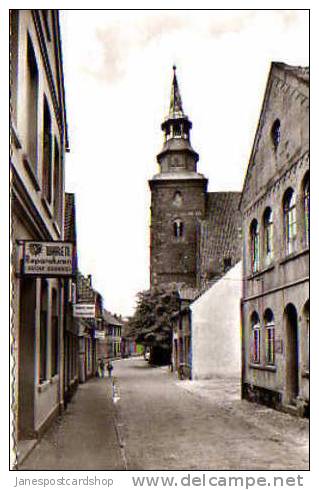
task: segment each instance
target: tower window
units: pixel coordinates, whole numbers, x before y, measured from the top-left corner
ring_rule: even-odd
[[[174,234],[175,238],[180,238],[183,236],[184,232],[184,226],[183,222],[179,219],[176,219],[173,224],[173,226]]]
[[[174,124],[173,129],[173,133],[174,137],[181,137],[181,128],[180,124]]]
[[[278,119],[276,119],[273,124],[272,127],[271,132],[271,136],[275,150],[276,150],[279,144],[280,140],[280,120]]]

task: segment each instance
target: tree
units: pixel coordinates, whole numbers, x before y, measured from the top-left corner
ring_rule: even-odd
[[[150,347],[150,364],[166,364],[170,362],[172,337],[171,316],[179,310],[180,302],[176,285],[172,284],[170,285],[160,286],[137,294],[138,300],[134,315],[129,319],[128,326],[128,336],[135,338],[135,341]]]

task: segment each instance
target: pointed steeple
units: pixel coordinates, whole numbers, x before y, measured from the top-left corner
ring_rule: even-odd
[[[161,173],[164,174],[174,172],[175,175],[187,172],[188,176],[191,172],[193,178],[196,172],[196,178],[202,178],[201,174],[197,174],[197,163],[199,156],[194,150],[191,145],[190,138],[190,131],[192,127],[192,123],[185,114],[183,110],[181,96],[176,75],[176,67],[174,64],[173,69],[173,77],[170,97],[169,114],[161,125],[164,135],[164,144],[161,152],[157,155],[157,159],[161,167]]]
[[[182,102],[178,84],[176,74],[176,67],[174,64],[173,69],[174,72],[172,86],[171,90],[170,103],[169,113],[170,117],[174,118],[179,117],[183,117],[183,113]]]

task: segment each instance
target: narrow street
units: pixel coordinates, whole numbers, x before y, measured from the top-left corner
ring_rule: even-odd
[[[47,433],[19,469],[74,469],[183,470],[304,470],[308,469],[308,421],[237,399],[238,386],[226,386],[222,380],[214,383],[209,381],[201,382],[177,381],[167,368],[152,368],[142,358],[114,362],[114,388],[109,380],[94,379],[81,386],[64,414]]]

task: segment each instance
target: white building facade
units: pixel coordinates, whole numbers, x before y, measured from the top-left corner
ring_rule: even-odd
[[[62,241],[64,237],[64,159],[68,146],[65,111],[59,18],[57,10],[11,10],[10,15],[10,48],[11,144],[10,148],[11,188],[12,298],[11,304],[12,314],[11,326],[13,363],[12,370],[12,392],[13,434],[18,452],[23,453],[24,442],[37,439],[62,407],[63,403],[63,309],[64,281],[59,278],[31,277],[24,276],[21,265],[23,240],[46,241]]]

